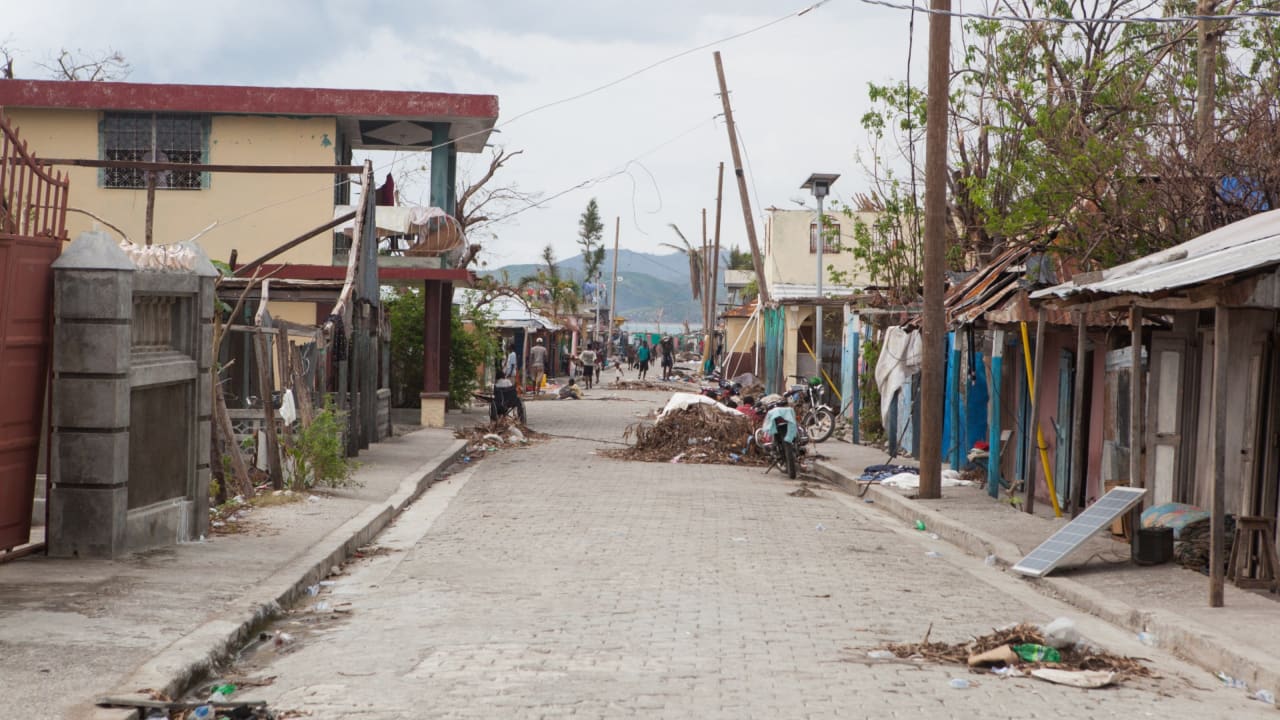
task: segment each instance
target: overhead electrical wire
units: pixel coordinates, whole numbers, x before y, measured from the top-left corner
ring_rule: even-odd
[[[490,128],[471,132],[427,149],[450,146],[468,138],[498,130],[532,114],[586,97],[618,85],[656,68],[696,52],[759,32],[789,19],[802,16],[826,4],[832,0],[819,0],[800,9],[775,18],[757,26],[670,55],[596,87],[562,98],[548,102],[517,114]],[[219,226],[225,226],[266,210],[303,199],[320,192],[329,192],[353,181],[349,178],[342,180],[293,197],[265,205],[229,219],[217,222]],[[589,180],[579,185],[560,192],[548,198],[543,203],[594,183]],[[379,173],[395,166],[400,158],[394,158],[389,162],[375,167],[374,171]],[[489,222],[511,217],[529,208],[527,207]],[[612,178],[623,172],[609,174]],[[599,178],[598,182],[609,178]]]
[[[858,0],[864,4],[881,6],[901,10],[910,10],[929,14],[956,18],[1029,24],[1045,23],[1071,25],[1122,24],[1165,24],[1201,21],[1226,21],[1252,19],[1280,18],[1280,10],[1255,10],[1236,12],[1218,15],[1186,15],[1076,18],[1048,16],[1039,17],[1031,16],[1004,15],[959,11],[940,10],[922,6],[897,2],[890,0]]]

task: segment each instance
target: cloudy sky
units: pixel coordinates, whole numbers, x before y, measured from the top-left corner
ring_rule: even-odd
[[[858,121],[867,108],[866,84],[903,78],[908,63],[908,13],[851,0],[831,0],[808,13],[676,59],[602,91],[519,117],[493,135],[490,142],[522,152],[501,178],[547,200],[492,227],[482,259],[491,266],[534,261],[548,242],[562,258],[576,254],[577,219],[590,198],[598,198],[611,243],[615,216],[621,218],[621,246],[642,251],[661,251],[657,243],[676,240],[667,223],[677,223],[692,240],[698,235],[702,207],[713,213],[717,162],[727,163],[722,243],[747,245],[717,89],[712,50],[722,51],[735,114],[745,146],[757,227],[763,206],[796,208],[791,199],[805,196],[797,187],[812,172],[842,173],[833,193],[845,198],[868,187],[855,155],[868,151],[868,140]],[[0,41],[15,54],[20,78],[46,75],[37,65],[64,47],[92,53],[111,48],[122,52],[133,66],[130,81],[393,89],[496,94],[501,106],[500,124],[532,109],[609,83],[664,58],[758,27],[806,8],[807,0],[652,0],[642,3],[613,0],[364,0],[221,0],[217,2],[46,0],[8,4]],[[912,82],[924,84],[927,19],[917,14]],[[412,167],[415,157],[378,155],[378,175]],[[479,156],[463,156],[463,174],[479,169]],[[426,200],[424,188],[409,187],[408,194]]]

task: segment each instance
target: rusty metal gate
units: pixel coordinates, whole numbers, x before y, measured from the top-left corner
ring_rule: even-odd
[[[52,175],[38,163],[0,112],[0,397],[0,552],[27,543],[29,539],[48,370],[52,330],[52,265],[66,239],[67,180],[60,174]]]

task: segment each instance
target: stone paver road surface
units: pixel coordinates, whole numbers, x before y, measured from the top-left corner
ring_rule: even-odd
[[[246,694],[319,717],[396,718],[688,717],[693,718],[1215,718],[1274,717],[1276,713],[1208,675],[1037,593],[1022,582],[838,492],[820,489],[818,498],[790,497],[796,484],[754,468],[631,463],[599,457],[585,437],[619,439],[623,427],[662,396],[634,394],[639,400],[530,403],[530,425],[563,436],[522,451],[501,452],[471,466],[418,501],[378,542],[385,552],[354,562],[313,601],[351,612],[335,614],[300,609],[277,626],[297,639],[281,652],[269,647],[247,657],[238,672],[277,676],[272,684]],[[1019,620],[1041,622],[1062,614],[1075,616],[1087,636],[1111,650],[1148,657],[1161,677],[1088,692],[1026,678],[1004,680],[955,667],[869,660],[866,651],[885,641],[916,641],[932,626],[932,639],[958,641]],[[968,690],[950,687],[953,677],[970,681]]]

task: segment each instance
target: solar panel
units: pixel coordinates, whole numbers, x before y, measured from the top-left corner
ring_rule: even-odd
[[[1050,572],[1068,555],[1075,550],[1086,540],[1104,528],[1140,501],[1146,492],[1146,488],[1116,487],[1091,505],[1079,516],[1061,528],[1012,567],[1014,571],[1034,577],[1042,577]]]

